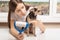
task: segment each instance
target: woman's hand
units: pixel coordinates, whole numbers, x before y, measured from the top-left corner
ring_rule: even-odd
[[[23,40],[24,38],[24,34],[19,34],[17,38],[19,40]]]

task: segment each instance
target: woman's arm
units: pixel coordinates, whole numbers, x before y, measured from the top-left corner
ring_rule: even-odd
[[[20,40],[23,40],[24,36],[23,38],[23,34],[19,34],[18,32],[14,27],[14,20],[11,20],[10,23],[11,27],[10,32],[13,36]]]

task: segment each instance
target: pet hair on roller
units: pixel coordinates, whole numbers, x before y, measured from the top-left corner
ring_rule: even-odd
[[[25,27],[27,23],[27,22],[16,21],[15,24],[17,27]]]

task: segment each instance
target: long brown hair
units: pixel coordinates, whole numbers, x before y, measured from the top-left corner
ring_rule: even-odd
[[[30,6],[25,5],[23,1],[21,0],[10,0],[9,3],[9,7],[8,18],[8,24],[9,28],[11,28],[10,23],[10,19],[11,13],[15,11],[17,4],[18,3],[23,3],[25,6],[27,11],[29,7]]]

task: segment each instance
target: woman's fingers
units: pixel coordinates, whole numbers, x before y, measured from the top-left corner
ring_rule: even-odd
[[[18,36],[18,40],[23,40],[24,39],[24,35],[23,34],[19,34]]]

